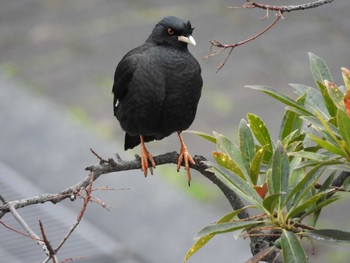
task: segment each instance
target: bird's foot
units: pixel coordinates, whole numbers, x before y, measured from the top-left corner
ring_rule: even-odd
[[[142,149],[141,152],[141,168],[146,178],[148,174],[148,168],[149,168],[152,175],[153,175],[153,168],[156,168],[156,164],[153,158],[153,157],[148,151],[145,146],[142,137],[141,144]],[[149,160],[151,164],[150,168],[149,166]]]
[[[181,147],[178,159],[177,168],[178,173],[179,171],[182,163],[184,160],[185,165],[185,169],[187,174],[188,184],[190,186],[191,177],[189,163],[193,164],[194,165],[195,163],[186,146],[183,141],[182,137],[181,136],[179,132],[180,144],[181,142]]]

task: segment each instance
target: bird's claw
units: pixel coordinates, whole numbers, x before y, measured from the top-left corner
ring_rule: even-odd
[[[152,176],[153,174],[153,168],[156,168],[156,165],[152,155],[146,150],[147,151],[142,151],[141,162],[141,168],[146,178],[148,174],[148,167],[150,170]],[[149,168],[148,161],[150,161],[151,165]]]
[[[177,168],[178,173],[179,171],[182,163],[184,160],[185,165],[185,169],[187,174],[188,184],[190,187],[191,176],[190,171],[189,162],[194,165],[195,163],[195,162],[192,157],[188,151],[186,146],[184,145],[182,145],[178,159]]]

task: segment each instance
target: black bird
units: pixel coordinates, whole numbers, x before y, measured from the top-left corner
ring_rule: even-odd
[[[201,93],[202,84],[201,69],[199,63],[188,50],[188,44],[197,45],[192,35],[193,29],[190,21],[186,22],[174,16],[167,16],[157,23],[152,32],[144,44],[128,52],[119,63],[115,72],[113,89],[114,99],[113,103],[114,114],[120,123],[121,127],[125,132],[125,150],[133,148],[141,143],[141,169],[147,177],[148,160],[151,164],[150,170],[152,174],[156,165],[152,156],[146,148],[144,143],[155,140],[160,140],[177,131],[181,143],[180,154],[178,159],[177,170],[179,170],[184,159],[185,165],[189,184],[191,179],[189,168],[189,162],[195,164],[180,134],[190,126],[194,120]]]

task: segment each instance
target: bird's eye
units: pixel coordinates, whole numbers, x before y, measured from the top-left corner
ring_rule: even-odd
[[[173,35],[174,34],[174,30],[171,28],[167,28],[167,32],[169,35]]]

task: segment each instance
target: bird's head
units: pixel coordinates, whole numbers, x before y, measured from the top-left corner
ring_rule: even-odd
[[[150,41],[158,45],[168,45],[181,48],[187,48],[188,44],[196,45],[195,39],[191,36],[194,29],[191,25],[190,21],[186,22],[176,17],[172,16],[169,16],[164,18],[159,22],[156,25],[148,39]]]

